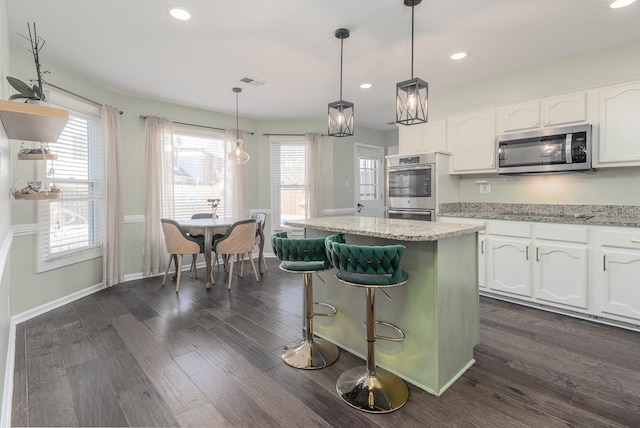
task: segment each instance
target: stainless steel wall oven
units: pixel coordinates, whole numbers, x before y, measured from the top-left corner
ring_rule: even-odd
[[[388,218],[416,219],[430,221],[434,221],[436,204],[435,185],[436,176],[435,171],[435,154],[421,154],[406,156],[390,156],[386,158],[387,183],[388,198],[387,196]]]

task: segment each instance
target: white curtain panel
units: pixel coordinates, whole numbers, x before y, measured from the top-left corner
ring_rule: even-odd
[[[162,228],[160,219],[164,217],[173,218],[173,209],[172,184],[173,176],[172,125],[167,119],[155,117],[147,117],[145,121],[145,145],[146,161],[145,218],[145,233],[143,267],[143,275],[148,277],[162,273],[164,268],[166,253]]]
[[[239,218],[244,218],[249,216],[248,198],[248,166],[251,160],[245,164],[239,164],[229,161],[231,170],[231,181],[230,185],[226,185],[227,192],[233,192],[232,196],[227,196],[232,202],[232,217]],[[246,150],[246,133],[243,131],[237,131],[234,129],[227,129],[225,132],[225,139],[230,152],[236,146],[236,137],[245,141],[244,150]]]
[[[119,110],[113,106],[103,105],[101,109],[101,113],[103,144],[103,158],[105,163],[104,172],[104,193],[105,197],[104,210],[103,262],[103,278],[106,288],[124,281],[124,261],[123,242],[124,238],[123,225],[123,201],[122,172],[123,168],[122,159],[120,116]]]
[[[317,218],[322,216],[322,172],[320,158],[320,153],[321,135],[318,133],[305,133],[305,142],[307,154],[306,161],[306,184],[305,200],[307,209],[306,212],[306,218]]]

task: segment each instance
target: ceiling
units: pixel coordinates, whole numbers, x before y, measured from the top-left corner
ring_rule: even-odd
[[[339,99],[340,63],[340,41],[333,36],[336,29],[346,27],[352,35],[344,40],[343,99],[355,103],[356,124],[380,130],[393,129],[396,83],[411,78],[411,9],[400,0],[250,0],[239,1],[203,0],[8,0],[9,30],[13,44],[27,48],[29,43],[17,35],[27,33],[26,22],[37,22],[38,34],[47,41],[40,58],[45,70],[49,62],[68,69],[115,92],[204,109],[235,114],[234,86],[242,87],[239,115],[259,119],[325,119],[328,103]],[[429,82],[431,94],[569,56],[610,48],[640,40],[640,2],[621,9],[609,9],[609,0],[425,0],[415,8],[414,76]],[[188,8],[193,14],[191,21],[178,21],[168,16],[167,6],[176,4]],[[469,51],[467,59],[450,61],[449,55],[460,50]],[[239,81],[246,76],[267,82],[260,87]],[[375,84],[370,90],[358,88],[363,81]],[[47,79],[56,85],[53,73]]]

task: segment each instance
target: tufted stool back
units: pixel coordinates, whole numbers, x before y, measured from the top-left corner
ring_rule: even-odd
[[[282,261],[282,266],[288,270],[298,271],[315,270],[323,270],[331,268],[326,256],[325,249],[325,238],[302,238],[296,239],[292,238],[288,238],[286,232],[280,232],[272,235],[271,240],[273,251],[277,258]]]
[[[337,270],[336,276],[343,281],[358,285],[370,287],[375,286],[382,287],[399,285],[407,281],[408,275],[401,267],[400,262],[406,248],[404,245],[367,246],[349,245],[344,242],[343,235],[330,235],[325,240],[325,248],[330,262]]]

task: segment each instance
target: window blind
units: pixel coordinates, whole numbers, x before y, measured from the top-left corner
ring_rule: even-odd
[[[46,262],[59,257],[67,256],[102,246],[103,225],[102,192],[103,184],[101,120],[99,115],[70,110],[68,122],[57,141],[48,145],[52,153],[57,154],[57,159],[47,163],[47,182],[56,184],[62,192],[62,198],[40,202],[39,211],[40,234],[39,245],[40,260]]]
[[[289,220],[301,220],[305,218],[306,207],[305,203],[306,181],[306,147],[303,141],[280,141],[271,139],[271,160],[272,198],[271,202],[272,212],[272,231],[293,229],[283,223]]]
[[[208,199],[221,199],[216,212],[219,217],[231,217],[234,186],[231,166],[227,158],[231,145],[225,142],[223,133],[215,131],[205,131],[174,125],[172,148],[173,179],[172,183],[173,207],[173,217],[178,220],[190,219],[194,213],[213,212]]]

